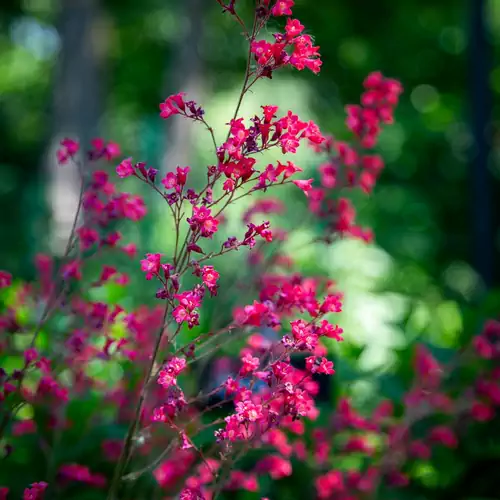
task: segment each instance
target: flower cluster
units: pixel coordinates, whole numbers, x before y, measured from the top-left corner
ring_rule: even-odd
[[[354,145],[326,137],[315,123],[271,104],[249,119],[239,115],[242,99],[258,81],[287,66],[319,72],[321,65],[319,50],[298,19],[292,19],[293,0],[257,0],[251,31],[236,11],[236,1],[218,2],[243,28],[250,50],[243,89],[222,141],[218,141],[201,107],[179,92],[160,103],[160,118],[187,118],[207,128],[214,146],[213,163],[206,168],[206,185],[192,189],[191,166],[174,166],[162,177],[158,169],[126,157],[113,167],[119,180],[138,182],[160,196],[173,220],[172,248],[153,249],[139,262],[146,281],[156,283],[159,307],[127,310],[122,302],[101,303],[95,290],[110,282],[127,287],[130,278],[117,265],[86,266],[88,261],[119,252],[135,258],[138,251],[134,243],[124,243],[116,223],[126,220],[137,222],[146,216],[146,204],[140,196],[118,190],[106,167],[95,162],[115,161],[121,154],[118,144],[95,138],[87,155],[78,155],[79,143],[65,138],[57,155],[62,166],[71,160],[81,176],[81,197],[65,253],[58,265],[48,256],[37,257],[38,285],[16,285],[8,272],[0,272],[0,289],[7,289],[9,301],[0,317],[1,351],[19,353],[21,366],[0,371],[0,399],[7,409],[0,419],[0,437],[9,429],[16,444],[21,436],[38,433],[67,435],[80,398],[99,397],[94,416],[84,416],[84,428],[91,427],[96,417],[128,429],[121,440],[102,438],[98,448],[107,461],[116,461],[115,471],[108,477],[85,464],[86,455],[57,464],[49,476],[57,488],[70,488],[75,481],[88,488],[110,487],[108,498],[116,500],[123,476],[134,480],[151,470],[160,487],[183,499],[209,500],[221,489],[258,492],[263,474],[277,481],[293,473],[292,459],[307,460],[306,428],[320,416],[316,403],[321,381],[336,373],[328,346],[343,339],[342,330],[333,319],[342,309],[343,297],[333,282],[319,276],[305,276],[293,269],[293,257],[280,248],[289,235],[267,218],[284,214],[285,204],[263,195],[279,186],[303,192],[311,215],[327,230],[316,240],[325,244],[345,235],[369,240],[372,234],[356,225],[354,207],[346,197],[338,197],[334,190],[358,186],[370,193],[384,164],[378,155],[360,152],[373,147],[383,124],[391,124],[401,85],[374,72],[366,79],[360,106],[347,107],[347,125],[354,135]],[[238,251],[248,253],[252,276],[241,287],[255,296],[232,301],[233,315],[221,308],[216,320],[227,316],[227,324],[212,331],[204,308],[208,301],[222,300],[226,287],[224,274],[215,259]],[[357,431],[342,443],[341,452],[374,455],[377,447],[360,432],[377,435],[383,429],[395,440],[394,432],[384,427],[389,412],[380,410],[372,422],[359,416],[345,399],[339,406],[333,430]],[[331,471],[317,478],[319,498],[326,498],[349,489],[368,490],[380,477],[371,470],[357,476]],[[422,350],[416,363],[422,375],[405,402],[413,408],[442,383],[439,369]],[[259,153],[269,150],[288,155],[306,146],[320,156],[318,172],[298,178],[303,169],[287,158],[262,165]],[[239,234],[225,234],[227,209],[244,197],[254,196],[254,202],[243,214]],[[266,448],[273,450],[242,471],[234,467],[226,479],[222,473],[241,450]],[[484,419],[495,395],[490,374],[477,389],[474,413]],[[259,38],[270,17],[286,18],[284,32],[275,34],[273,43]],[[496,358],[495,327],[475,347],[486,358]],[[456,445],[447,426],[435,426],[427,442]],[[327,464],[330,451],[326,438],[317,437],[313,454],[320,464]],[[242,341],[237,359],[216,356],[222,346],[238,339]],[[144,469],[126,473],[136,457],[158,454]],[[48,483],[34,483],[25,492],[25,498],[42,498]],[[204,359],[219,370],[215,377],[204,377]],[[403,473],[395,466],[384,475],[402,483]],[[18,419],[17,412],[20,408],[35,409],[33,418]],[[431,408],[446,408],[446,398],[442,395],[432,400]],[[264,248],[272,245],[276,253],[265,256]],[[101,371],[112,373],[111,381],[102,379]],[[199,438],[204,430],[209,446]],[[422,445],[411,448],[423,455]],[[20,315],[20,309],[34,312]],[[22,335],[30,340],[16,341]],[[50,447],[58,443],[51,437]]]
[[[313,40],[311,36],[303,34],[304,27],[299,20],[288,17],[286,22],[285,33],[278,33],[274,34],[275,41],[272,43],[262,40],[252,42],[251,47],[251,51],[258,65],[258,73],[268,78],[272,78],[272,72],[284,66],[289,65],[300,71],[307,68],[315,74],[319,74],[322,63],[319,52],[319,46],[314,46]],[[271,11],[272,15],[277,16],[292,16],[291,8],[293,5],[293,1],[279,1],[273,7]]]

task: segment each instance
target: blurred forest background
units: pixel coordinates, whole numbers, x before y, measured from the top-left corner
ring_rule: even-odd
[[[496,0],[416,0],[367,2],[363,0],[297,0],[294,12],[320,45],[324,64],[319,78],[305,72],[281,71],[272,81],[259,84],[243,113],[262,104],[276,103],[318,121],[322,129],[340,137],[345,134],[343,105],[358,101],[363,78],[374,69],[401,80],[405,88],[396,124],[383,134],[380,150],[388,165],[372,198],[362,201],[361,221],[375,230],[376,245],[368,247],[352,242],[340,243],[323,255],[303,256],[315,272],[331,274],[348,294],[347,318],[353,338],[363,344],[374,338],[373,357],[382,362],[386,349],[422,332],[450,348],[463,327],[462,304],[499,303],[494,287],[500,285],[499,222],[500,131],[498,125],[500,95],[500,1]],[[217,127],[229,120],[240,85],[245,62],[244,41],[237,26],[213,0],[65,0],[2,0],[0,8],[0,265],[22,279],[33,278],[33,257],[37,252],[60,249],[76,199],[75,173],[54,163],[55,146],[62,136],[80,137],[84,144],[97,135],[121,144],[123,154],[163,169],[188,164],[202,173],[209,160],[210,146],[202,131],[182,120],[170,120],[167,129],[158,114],[158,103],[173,92],[185,91],[207,109],[207,119]],[[153,206],[153,215],[134,238],[142,252],[157,250],[169,230]],[[139,286],[137,296],[127,297],[132,302],[143,295]],[[246,1],[238,0],[244,13]]]

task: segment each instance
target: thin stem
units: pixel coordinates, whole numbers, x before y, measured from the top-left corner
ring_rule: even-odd
[[[165,323],[169,308],[167,303],[165,309],[161,327],[157,335],[157,339],[155,345],[149,366],[142,385],[138,403],[137,403],[134,417],[128,429],[127,433],[119,460],[115,469],[112,481],[108,495],[108,500],[114,500],[118,491],[123,472],[128,462],[131,452],[133,441],[140,419],[144,404],[147,394],[148,384],[154,369],[155,364],[160,348],[163,337],[166,330]]]

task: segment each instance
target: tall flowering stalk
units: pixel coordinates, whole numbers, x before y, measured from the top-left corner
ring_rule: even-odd
[[[274,105],[262,105],[262,112],[248,119],[238,116],[244,97],[260,81],[287,67],[319,73],[321,67],[320,50],[299,20],[292,18],[293,0],[256,0],[251,27],[236,12],[236,1],[217,0],[221,7],[240,24],[248,44],[248,58],[241,91],[222,143],[208,121],[202,108],[181,92],[160,103],[160,116],[165,119],[186,119],[201,123],[211,136],[215,151],[214,163],[206,168],[206,185],[198,191],[189,187],[190,166],[179,166],[162,177],[156,168],[125,158],[116,168],[117,178],[132,178],[145,184],[166,202],[175,228],[173,253],[167,256],[159,249],[152,250],[139,263],[146,279],[157,282],[156,299],[163,304],[159,309],[126,313],[121,307],[92,302],[72,293],[72,284],[81,280],[87,260],[109,251],[121,251],[135,258],[135,245],[122,243],[122,235],[113,228],[118,219],[141,220],[147,213],[143,199],[120,191],[104,170],[84,168],[88,161],[112,160],[120,154],[117,146],[97,138],[82,167],[82,195],[63,264],[54,272],[50,258],[39,259],[40,288],[34,292],[28,288],[19,292],[14,301],[30,303],[38,298],[50,304],[37,325],[20,370],[1,373],[2,399],[7,402],[1,428],[3,432],[21,406],[41,401],[50,403],[52,416],[65,414],[53,410],[65,406],[72,397],[55,364],[68,369],[75,393],[100,385],[84,369],[93,358],[131,360],[141,369],[142,381],[129,393],[122,383],[104,396],[120,408],[120,418],[130,423],[123,442],[106,443],[105,450],[116,461],[107,498],[119,498],[123,480],[134,480],[153,470],[159,484],[178,493],[183,500],[216,498],[223,488],[258,490],[257,474],[268,473],[275,479],[291,474],[290,462],[282,456],[270,455],[258,463],[252,474],[230,470],[250,448],[282,443],[284,430],[299,433],[305,419],[315,419],[318,412],[313,399],[318,390],[317,375],[334,375],[333,362],[328,359],[323,339],[342,340],[342,330],[332,319],[342,308],[342,296],[333,283],[321,277],[307,277],[290,271],[294,258],[281,251],[269,261],[258,276],[255,301],[235,309],[232,321],[215,332],[200,332],[196,339],[181,346],[182,329],[199,331],[201,308],[206,301],[217,300],[220,276],[217,261],[228,253],[247,249],[259,262],[263,245],[279,245],[288,235],[260,217],[285,210],[282,203],[272,198],[258,198],[243,217],[241,231],[234,235],[223,234],[224,213],[242,198],[270,191],[279,186],[300,190],[306,195],[310,217],[321,220],[325,230],[312,244],[327,244],[346,236],[371,241],[371,232],[357,225],[354,205],[340,193],[356,187],[370,193],[384,165],[382,158],[372,151],[383,125],[390,125],[402,86],[376,71],[366,78],[360,105],[346,106],[346,124],[353,137],[351,144],[324,135],[313,121],[303,121],[291,110],[280,110]],[[237,368],[207,394],[185,394],[182,379],[202,357],[212,356],[226,340],[241,335],[245,341]],[[71,320],[70,333],[63,333],[62,352],[50,359],[36,348],[38,333],[60,308]],[[273,149],[289,155],[305,147],[319,157],[318,180],[301,178],[302,168],[289,160],[263,165],[258,154]],[[77,481],[105,488],[106,477],[79,464],[65,464],[49,474],[60,482]],[[91,288],[112,281],[125,286],[129,278],[114,267],[105,266]],[[149,453],[153,442],[164,449],[142,469],[128,470],[133,456]],[[78,143],[66,138],[57,155],[62,166],[78,157]],[[273,43],[261,38],[270,17],[284,18],[283,32],[275,33]],[[24,331],[9,310],[2,320],[4,331]],[[24,498],[42,498],[48,485],[38,482]],[[304,370],[292,365],[293,354],[306,354]],[[209,428],[213,437],[209,446],[199,443],[199,434]],[[192,288],[183,287],[183,278],[190,273],[197,281]],[[1,273],[1,287],[12,285],[9,273]],[[123,324],[129,335],[117,337],[114,331]],[[220,417],[217,408],[231,406],[229,413]],[[275,341],[262,334],[262,330],[274,331]],[[213,395],[223,395],[217,403],[207,403]],[[53,426],[65,426],[62,416]],[[158,431],[157,441],[146,437]],[[81,224],[80,211],[86,214]]]

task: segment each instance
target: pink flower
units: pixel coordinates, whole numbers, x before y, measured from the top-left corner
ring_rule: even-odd
[[[319,499],[327,499],[336,493],[342,493],[345,489],[344,480],[341,472],[332,470],[326,474],[318,477],[315,482],[316,489]]]
[[[25,488],[23,495],[23,500],[42,500],[44,497],[44,493],[48,486],[48,483],[44,482],[39,482],[35,483],[31,483],[30,488]]]
[[[260,362],[259,358],[255,357],[248,353],[241,358],[242,366],[239,372],[241,376],[244,376],[254,372],[254,371],[258,369]]]
[[[160,269],[161,263],[161,254],[158,253],[154,254],[148,253],[146,255],[146,259],[141,260],[141,270],[146,273],[146,280],[152,280],[153,276],[158,275]]]
[[[278,106],[268,105],[264,106],[262,106],[264,117],[264,121],[269,124],[276,115],[277,110],[278,112]]]
[[[181,492],[179,496],[179,500],[205,500],[205,497],[200,489],[196,488],[184,488]]]
[[[187,436],[184,432],[181,432],[181,443],[182,441],[181,448],[182,450],[186,450],[192,448],[193,448],[193,446]]]
[[[292,182],[303,191],[306,196],[308,196],[308,192],[311,191],[313,179],[309,179],[307,180],[293,180]]]
[[[69,262],[63,266],[62,271],[62,275],[65,280],[73,279],[80,280],[82,279],[81,266],[81,262],[76,260]]]
[[[86,227],[80,227],[77,231],[80,241],[80,248],[83,250],[87,250],[91,248],[99,239],[99,234],[95,229]]]
[[[219,278],[219,273],[215,270],[213,266],[204,266],[202,269],[202,278],[203,282],[214,296],[217,292],[217,281]]]
[[[124,178],[135,175],[135,169],[133,165],[132,164],[132,160],[131,158],[127,158],[122,161],[116,168],[116,172],[117,174],[120,178]]]
[[[79,149],[79,144],[78,142],[68,138],[66,138],[61,141],[61,147],[56,153],[57,158],[60,164],[66,164],[69,159],[74,157],[77,153]]]
[[[272,15],[275,16],[291,16],[292,14],[291,8],[294,4],[294,0],[278,0],[271,10]]]
[[[452,429],[443,425],[442,426],[438,426],[433,429],[430,434],[430,441],[441,444],[449,448],[456,448],[458,445],[458,441],[456,436]]]
[[[9,273],[5,271],[0,270],[0,289],[9,287],[12,283],[12,275]]]
[[[135,258],[135,257],[137,254],[137,246],[133,243],[129,243],[127,244],[122,246],[121,249],[121,250],[131,258]]]
[[[261,473],[268,473],[271,478],[275,480],[278,480],[291,475],[292,473],[292,465],[290,461],[277,455],[269,455],[259,461],[256,466],[256,470]]]
[[[492,406],[482,402],[476,401],[473,405],[471,409],[471,415],[476,421],[481,422],[485,422],[491,420],[495,415],[495,411]]]
[[[314,373],[322,374],[331,375],[335,373],[333,366],[334,366],[332,361],[328,361],[325,357],[319,358],[313,356],[309,356],[311,357],[306,358],[306,368],[309,372]]]
[[[37,429],[36,421],[32,420],[23,420],[15,422],[12,426],[12,436],[19,436],[36,433]]]
[[[166,119],[175,114],[179,114],[185,110],[185,104],[183,99],[184,93],[179,93],[174,95],[169,96],[163,103],[160,103],[160,116],[165,119]]]
[[[294,38],[298,36],[303,32],[304,28],[304,27],[300,22],[299,20],[295,19],[288,18],[287,23],[285,29],[287,37],[289,40]]]
[[[193,231],[200,230],[201,236],[205,237],[210,238],[217,232],[218,228],[219,221],[211,215],[211,210],[203,206],[199,207],[197,206],[193,206],[193,212],[192,217],[187,219],[187,222],[190,224]]]
[[[186,363],[185,359],[181,358],[172,358],[163,368],[159,373],[158,378],[158,384],[167,389],[171,386],[177,384],[177,376],[185,367]]]

